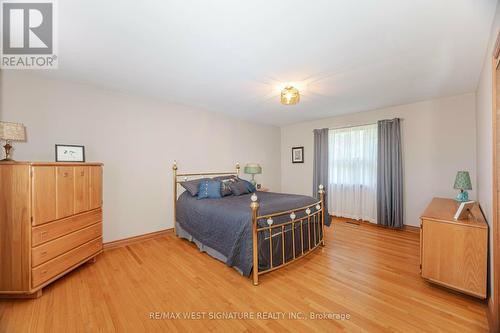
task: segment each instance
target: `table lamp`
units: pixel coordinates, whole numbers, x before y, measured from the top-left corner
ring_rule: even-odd
[[[262,172],[262,168],[259,164],[253,163],[248,163],[250,164],[246,164],[244,169],[244,173],[253,175],[252,176],[252,178],[251,183],[255,186],[256,186],[256,182],[254,178],[255,174],[261,174]]]
[[[12,146],[9,144],[13,141],[26,141],[25,129],[24,125],[19,123],[4,122],[0,121],[0,140],[5,140],[6,144],[4,145],[5,153],[6,157],[2,160],[0,162],[13,161],[11,158],[11,152]]]
[[[470,177],[469,172],[465,171],[458,171],[456,177],[454,187],[454,189],[459,189],[460,191],[456,198],[456,201],[461,202],[469,201],[468,196],[467,190],[472,190],[471,181]]]

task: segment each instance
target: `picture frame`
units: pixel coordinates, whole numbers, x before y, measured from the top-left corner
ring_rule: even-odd
[[[304,163],[304,147],[302,146],[300,147],[292,147],[292,163]]]
[[[471,209],[472,209],[475,203],[475,201],[468,201],[466,202],[461,202],[454,216],[454,220],[456,221],[460,220],[467,219]]]
[[[76,145],[56,144],[55,147],[55,162],[85,162],[85,147],[80,145]]]

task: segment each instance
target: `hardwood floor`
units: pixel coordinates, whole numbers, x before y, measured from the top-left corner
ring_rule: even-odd
[[[171,235],[105,251],[94,264],[86,264],[43,290],[43,297],[32,300],[0,300],[0,332],[66,332],[221,331],[227,332],[246,331],[327,331],[364,332],[487,332],[486,304],[469,297],[457,294],[424,282],[419,276],[418,233],[411,231],[395,231],[362,224],[358,226],[336,220],[326,231],[326,247],[279,271],[262,276],[258,287],[253,286],[250,279],[243,278],[234,270],[198,251],[194,245]],[[207,319],[150,319],[152,311],[172,316],[177,312],[182,316],[193,311],[204,311]],[[241,316],[276,315],[281,319],[208,319],[215,312],[221,316]],[[327,319],[310,320],[310,312],[346,314],[350,317],[343,320]],[[296,316],[301,319],[289,319],[293,312]]]

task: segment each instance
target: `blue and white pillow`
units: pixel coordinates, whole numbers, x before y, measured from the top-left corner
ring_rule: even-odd
[[[217,199],[222,197],[221,192],[221,181],[215,180],[205,180],[201,182],[200,182],[199,186],[197,199],[203,199],[208,198]]]

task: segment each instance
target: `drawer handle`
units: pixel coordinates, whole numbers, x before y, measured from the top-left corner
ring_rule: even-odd
[[[43,275],[47,273],[47,270],[42,270],[44,271],[41,271],[42,276]]]
[[[47,251],[42,251],[44,252],[41,252],[42,257],[43,256],[47,254]]]
[[[80,174],[82,176],[86,175],[85,174],[84,171],[81,171]]]
[[[64,172],[63,175],[64,177],[68,177],[68,172]]]
[[[43,237],[47,236],[48,232],[46,231],[42,231],[44,232],[41,232],[40,236],[41,234],[41,237]]]

